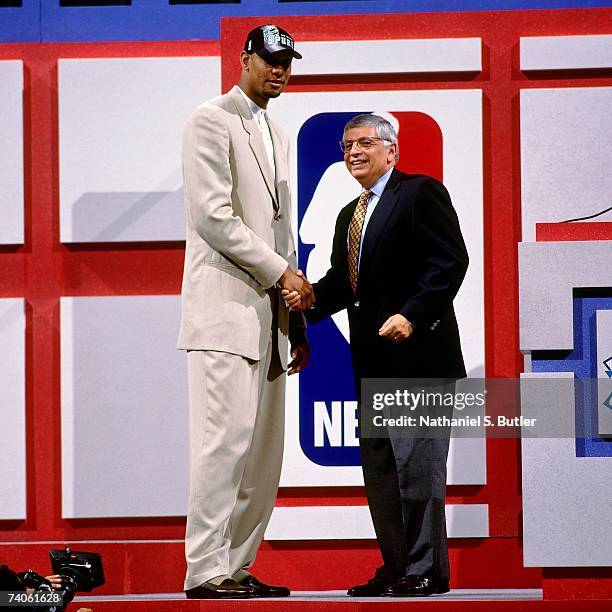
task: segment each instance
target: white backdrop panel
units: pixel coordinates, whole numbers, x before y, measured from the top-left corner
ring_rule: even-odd
[[[21,519],[26,518],[26,445],[25,412],[25,306],[23,298],[1,298],[0,303],[0,520]]]
[[[520,42],[520,60],[521,70],[595,69],[608,68],[612,67],[612,35],[587,35],[580,36],[521,37]]]
[[[0,64],[0,117],[0,183],[2,190],[0,201],[0,244],[22,244],[24,235],[23,224],[24,212],[23,181],[23,62],[19,60],[2,60]]]
[[[175,296],[131,296],[127,297],[101,297],[61,298],[62,436],[62,513],[65,518],[128,516],[178,516],[186,514],[188,472],[188,403],[185,353],[175,349],[180,313],[179,298]]]
[[[574,436],[562,438],[522,438],[522,486],[524,563],[526,567],[555,567],[612,566],[612,533],[609,510],[612,504],[612,457],[576,457],[576,442]],[[530,398],[531,387],[525,387],[521,394],[521,414],[528,418],[546,419],[548,407],[542,409],[540,397]],[[568,423],[574,423],[575,406],[573,393],[560,394],[556,405],[561,419]],[[523,377],[574,379],[574,373],[524,374]]]
[[[524,242],[518,244],[519,266],[520,348],[523,352],[538,350],[570,350],[574,348],[573,313],[573,288],[596,287],[609,287],[611,278],[610,269],[598,262],[608,262],[612,249],[612,241],[597,240],[595,241],[533,242]]]
[[[381,114],[397,111],[415,111],[425,113],[434,119],[441,129],[443,140],[443,166],[444,180],[459,216],[463,233],[470,255],[470,268],[455,303],[466,364],[471,377],[483,376],[484,370],[483,198],[482,137],[482,92],[478,90],[288,93],[275,100],[269,112],[288,134],[291,147],[293,193],[297,193],[297,137],[300,129],[311,116],[327,112],[356,112],[371,110]],[[317,189],[298,230],[302,242],[316,245],[309,257],[306,273],[311,280],[319,279],[327,269],[336,216],[343,206],[358,195],[360,187],[340,162],[329,167],[318,186],[333,174],[334,179],[326,189]],[[361,468],[352,466],[323,467],[312,462],[303,454],[299,441],[298,400],[298,381],[293,377],[288,380],[286,424],[286,449],[281,482],[282,486],[348,486],[362,484]],[[449,484],[481,484],[485,482],[485,446],[482,440],[455,440],[451,445],[449,465]],[[345,311],[333,317],[338,328],[348,339],[348,324]],[[293,225],[297,226],[298,203],[294,197],[293,210]]]
[[[184,353],[174,349],[179,315],[179,298],[174,296],[106,297],[61,298],[62,427],[62,471],[63,517],[69,518],[128,516],[172,516],[185,514],[187,494],[187,385]],[[451,446],[450,482],[484,482],[484,445],[482,440],[456,440]],[[326,480],[323,468],[308,485],[334,485],[333,471]],[[361,481],[360,468],[353,468],[357,473],[357,484]],[[290,458],[296,449],[287,448],[287,454]],[[478,466],[470,469],[470,461]]]
[[[523,90],[520,97],[521,129],[522,241],[534,241],[536,237],[536,223],[555,222],[588,216],[610,207],[609,195],[612,191],[612,127],[612,87],[592,88],[542,89]],[[590,221],[612,221],[611,211]]]
[[[182,198],[181,139],[183,128],[196,106],[220,93],[220,59],[216,57],[186,57],[180,58],[96,59],[59,60],[60,230],[61,242],[92,242],[182,240],[185,236]]]
[[[358,41],[322,41],[300,42],[298,48],[304,59],[293,63],[292,74],[297,75],[407,73],[450,72],[475,72],[481,70],[481,38],[453,38],[447,39],[362,40]],[[357,56],[359,61],[354,61]]]
[[[265,534],[265,540],[295,540],[374,539],[375,534],[368,506],[317,506],[315,507],[279,507],[275,508]],[[483,504],[446,505],[446,523],[448,538],[489,537],[488,519],[488,506]]]

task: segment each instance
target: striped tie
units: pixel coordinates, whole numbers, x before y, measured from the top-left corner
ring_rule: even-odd
[[[368,201],[372,194],[371,190],[364,190],[361,194],[349,226],[348,263],[350,284],[354,294],[356,293],[358,276],[358,264],[360,243],[362,230],[366,214],[367,206]]]

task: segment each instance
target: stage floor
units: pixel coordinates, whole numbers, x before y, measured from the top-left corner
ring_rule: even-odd
[[[428,597],[393,598],[389,597],[379,597],[355,598],[347,596],[346,591],[296,591],[288,598],[259,598],[248,600],[254,601],[295,602],[302,601],[325,602],[385,602],[416,601],[523,601],[542,600],[543,595],[541,589],[454,589],[447,593]],[[75,597],[74,602],[88,602],[93,604],[97,602],[124,601],[155,601],[186,600],[183,592],[177,593],[130,594],[122,595],[90,596]],[[242,600],[231,600],[237,603]]]
[[[612,600],[580,599],[579,595],[572,600],[544,600],[542,589],[455,589],[446,594],[420,598],[395,598],[391,597],[353,598],[346,595],[345,591],[295,591],[290,598],[231,600],[187,600],[183,593],[167,593],[90,596],[76,597],[73,606],[75,612],[81,607],[90,608],[95,612],[233,612],[239,608],[262,612],[391,612],[395,611],[418,612],[577,612],[609,612],[612,608]]]

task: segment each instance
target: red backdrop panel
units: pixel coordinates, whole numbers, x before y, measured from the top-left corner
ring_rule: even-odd
[[[150,519],[68,520],[61,519],[59,298],[63,295],[173,294],[179,293],[184,245],[180,243],[89,245],[65,246],[59,243],[57,60],[61,58],[222,55],[222,85],[225,92],[239,77],[238,56],[247,31],[270,18],[223,19],[222,41],[146,43],[0,45],[0,59],[24,60],[25,245],[0,248],[0,296],[24,296],[27,301],[26,335],[27,475],[27,520],[0,523],[1,540],[14,543],[28,541],[182,539],[185,517]],[[484,94],[484,137],[486,369],[489,376],[514,377],[523,369],[518,344],[517,243],[520,239],[520,156],[518,99],[521,88],[539,87],[612,86],[610,72],[525,75],[519,70],[518,47],[520,36],[609,33],[612,9],[529,11],[273,18],[300,41],[386,38],[481,37],[483,45],[483,70],[477,75],[402,75],[334,77],[295,77],[288,91],[328,91],[480,88]],[[487,442],[487,486],[449,488],[449,502],[489,504],[491,538],[485,542],[452,542],[454,586],[532,586],[538,583],[539,571],[523,568],[520,544],[520,451],[518,441],[498,439]],[[308,588],[332,588],[366,576],[378,557],[373,543],[264,543],[257,567],[264,576]],[[180,590],[180,543],[168,544],[174,552],[147,556],[125,543],[135,562],[117,564],[116,589],[135,589],[129,577],[137,575],[140,561],[148,558],[163,566],[170,580],[160,590]],[[278,505],[366,503],[361,488],[342,489],[285,489],[280,491]],[[0,555],[21,565],[34,548],[3,545]],[[435,174],[431,161],[423,160],[423,169]],[[44,563],[44,551],[33,556]]]

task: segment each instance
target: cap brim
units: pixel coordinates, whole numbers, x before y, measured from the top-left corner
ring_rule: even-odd
[[[302,55],[293,49],[281,45],[273,44],[267,44],[263,50],[259,53],[267,54],[272,56],[283,55],[289,56],[296,59],[302,59]]]

